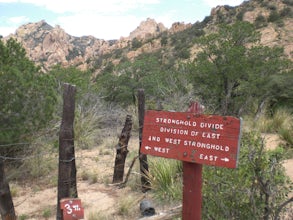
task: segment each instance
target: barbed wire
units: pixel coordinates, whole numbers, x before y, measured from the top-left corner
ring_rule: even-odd
[[[13,161],[21,161],[30,160],[36,158],[43,157],[49,155],[50,155],[50,158],[58,158],[58,154],[57,152],[49,151],[50,152],[46,152],[33,155],[21,157],[17,157],[3,156],[0,155],[0,159],[4,160],[4,161],[8,160]],[[75,160],[78,161],[83,161],[83,159],[90,159],[96,161],[99,157],[99,155],[93,156],[86,156],[80,155],[82,156],[76,156],[66,160],[58,160],[61,162],[71,162]],[[114,155],[110,155],[113,159],[114,160]],[[102,162],[105,163],[105,162],[106,161]],[[110,164],[110,161],[109,162]]]
[[[5,144],[0,144],[0,147],[4,147],[13,146],[25,145],[29,145],[32,143],[28,143],[24,142],[25,143],[19,143]]]
[[[51,154],[53,152],[45,152],[47,153],[42,153],[40,154],[27,156],[21,157],[16,157],[4,156],[0,156],[0,160],[1,159],[5,161],[7,160],[16,161],[21,161],[30,160],[36,158],[43,157],[43,156]]]

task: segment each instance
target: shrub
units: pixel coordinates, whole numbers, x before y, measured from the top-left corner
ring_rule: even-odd
[[[254,24],[256,28],[259,28],[267,26],[267,22],[265,17],[262,15],[258,15],[255,20]]]
[[[271,23],[278,21],[280,18],[280,14],[275,10],[271,11],[271,12],[268,18],[268,22],[273,22]]]
[[[287,196],[291,186],[292,188],[292,183],[285,174],[282,164],[284,157],[284,151],[281,147],[269,152],[264,148],[264,144],[260,135],[254,132],[244,133],[241,143],[238,168],[234,170],[208,166],[204,167],[204,184],[203,189],[204,203],[203,212],[206,219],[262,219],[264,218],[269,219],[279,214],[278,209],[284,201],[288,200]]]
[[[132,47],[133,49],[137,49],[141,47],[142,46],[142,42],[136,38],[133,38],[132,43]]]
[[[150,179],[151,185],[153,189],[155,198],[161,201],[180,201],[182,198],[182,165],[181,161],[177,161],[168,159],[158,158],[152,158],[149,163],[150,163]]]
[[[292,18],[293,17],[293,13],[291,8],[290,7],[286,7],[282,9],[280,13],[280,16],[283,17],[287,17]]]
[[[289,6],[293,6],[293,0],[283,0],[283,3],[289,5]]]

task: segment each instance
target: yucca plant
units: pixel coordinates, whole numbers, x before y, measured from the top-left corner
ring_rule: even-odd
[[[158,200],[163,201],[177,201],[181,200],[182,196],[182,165],[181,161],[172,160],[170,159],[156,158],[152,158],[149,163],[150,163],[150,174],[149,176],[154,195]]]
[[[75,112],[75,122],[74,126],[75,140],[75,144],[78,148],[85,149],[90,149],[97,145],[99,142],[98,138],[100,133],[100,123],[102,116],[98,114],[99,110],[97,105],[92,106],[88,108],[84,108],[80,105],[78,105]]]

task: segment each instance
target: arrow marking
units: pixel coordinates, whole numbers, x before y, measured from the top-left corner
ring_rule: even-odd
[[[221,158],[221,160],[225,162],[229,162],[229,158]]]
[[[148,146],[145,146],[146,151],[147,150],[150,150],[152,148]]]

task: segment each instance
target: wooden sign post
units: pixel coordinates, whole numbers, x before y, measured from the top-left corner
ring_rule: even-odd
[[[201,174],[202,164],[231,168],[236,168],[238,156],[240,136],[240,128],[241,120],[237,118],[229,116],[206,115],[200,114],[198,103],[194,103],[190,107],[188,112],[147,111],[145,112],[141,152],[145,154],[162,157],[176,159],[184,161],[183,166],[184,185],[183,192],[183,212],[182,216],[184,220],[197,220],[201,219]]]
[[[182,215],[182,219],[185,220],[192,219],[197,220],[201,220],[202,200],[202,164],[183,161],[182,163],[183,167],[183,182]],[[192,113],[199,114],[203,114],[203,107],[197,102],[193,102],[190,106],[187,112]]]

